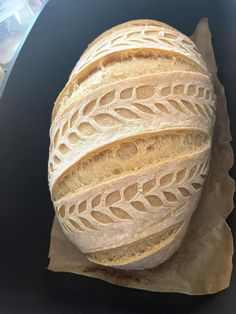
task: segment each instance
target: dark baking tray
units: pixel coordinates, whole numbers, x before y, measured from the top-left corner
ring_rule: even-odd
[[[192,33],[200,17],[208,17],[213,37],[213,44],[219,69],[219,77],[225,87],[231,121],[231,128],[233,139],[236,135],[236,90],[235,86],[236,72],[236,1],[206,1],[110,0],[51,0],[45,7],[34,25],[17,57],[2,94],[0,106],[0,230],[0,313],[155,313],[187,313],[228,314],[236,312],[236,279],[233,273],[230,289],[211,296],[190,296],[175,294],[153,293],[114,286],[102,281],[66,273],[54,273],[47,270],[50,233],[53,217],[53,210],[48,190],[47,179],[47,166],[49,139],[48,132],[53,102],[65,83],[70,72],[76,61],[89,42],[100,33],[113,25],[132,19],[141,18],[153,18],[169,23],[188,35]],[[235,213],[228,220],[234,234],[236,228]],[[231,172],[235,178],[235,168]]]

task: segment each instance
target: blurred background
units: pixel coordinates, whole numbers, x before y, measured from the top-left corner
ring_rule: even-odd
[[[0,86],[2,82],[4,77],[4,76],[8,69],[8,66],[13,58],[18,48],[21,43],[28,28],[33,22],[43,6],[48,0],[0,0]]]

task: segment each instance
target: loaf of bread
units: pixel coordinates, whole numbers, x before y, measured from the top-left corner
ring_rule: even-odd
[[[180,245],[185,235],[192,215],[200,200],[203,184],[208,172],[215,115],[215,97],[210,75],[203,59],[195,45],[189,38],[170,26],[154,20],[134,20],[117,26],[103,33],[88,46],[76,65],[65,87],[57,99],[53,109],[50,136],[51,141],[49,160],[49,186],[57,217],[65,234],[92,262],[107,266],[128,269],[139,269],[152,268],[170,258]]]

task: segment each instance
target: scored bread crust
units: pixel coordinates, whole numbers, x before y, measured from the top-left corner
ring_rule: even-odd
[[[67,208],[68,214],[68,218],[77,222],[78,229],[82,229],[81,232],[72,232],[70,237],[73,242],[78,244],[83,252],[92,252],[112,248],[126,244],[162,230],[175,223],[186,218],[185,210],[189,211],[191,207],[189,204],[195,205],[199,197],[208,167],[209,160],[204,156],[209,155],[209,145],[206,145],[202,150],[175,160],[175,165],[171,160],[167,160],[160,163],[138,171],[132,174],[128,174],[96,186],[93,186],[80,193],[74,193],[53,202],[59,214],[63,208]],[[68,230],[76,231],[70,223],[66,225]],[[78,213],[74,208],[78,206]]]
[[[117,31],[121,30],[125,28],[128,28],[136,26],[156,26],[168,29],[172,29],[172,30],[176,31],[174,28],[169,25],[165,23],[154,20],[148,19],[135,19],[137,20],[133,20],[126,22],[122,23],[111,28],[105,31],[97,37],[90,43],[85,51],[85,52],[89,49],[95,44],[99,41],[103,39],[112,33],[113,34]],[[74,72],[76,67],[75,67],[72,72],[72,76]]]
[[[211,132],[214,121],[214,112],[212,86],[207,76],[200,73],[194,73],[164,72],[116,82],[97,89],[88,94],[85,94],[85,99],[80,99],[79,107],[75,99],[63,116],[55,122],[51,131],[51,137],[55,138],[56,134],[60,134],[63,136],[58,136],[57,142],[51,155],[50,161],[53,165],[53,170],[50,176],[49,183],[51,188],[59,177],[77,161],[78,161],[90,152],[104,145],[126,137],[148,132],[159,131],[172,128],[198,128]],[[121,98],[122,93],[128,89],[132,89],[132,96],[125,99]],[[60,145],[67,146],[67,152],[60,151]],[[70,134],[76,134],[77,138],[70,142]],[[56,155],[60,162],[52,163]],[[88,107],[92,105],[93,107],[89,113],[87,113]],[[139,96],[138,91],[146,94]],[[199,94],[199,89],[204,94]],[[88,135],[85,131],[89,128]],[[106,117],[110,119],[106,122]],[[140,103],[142,107],[137,105]],[[132,129],[130,126],[132,121]],[[99,119],[104,117],[104,120]],[[134,104],[132,107],[130,103]]]
[[[120,60],[131,59],[135,57],[146,57],[155,56],[155,54],[162,54],[176,58],[179,57],[187,63],[191,63],[199,72],[208,73],[205,63],[193,42],[189,38],[173,28],[168,28],[168,32],[166,31],[167,27],[162,25],[148,25],[146,19],[142,25],[141,19],[137,25],[130,23],[126,23],[122,27],[118,28],[112,32],[109,32],[91,45],[86,50],[77,63],[67,84],[58,97],[55,104],[52,115],[53,120],[66,98],[70,97],[77,85],[78,85],[99,67]]]
[[[56,213],[64,232],[77,247],[93,262],[107,266],[129,269],[140,269],[153,267],[165,261],[177,250],[186,232],[192,215],[198,204],[209,166],[213,129],[215,117],[215,97],[211,79],[204,61],[192,41],[180,32],[165,24],[151,20],[137,20],[121,24],[103,33],[89,45],[75,67],[67,84],[56,101],[52,115],[52,124],[50,130],[49,185]]]
[[[185,235],[188,225],[188,221],[184,220],[166,229],[162,232],[155,234],[141,240],[114,249],[92,253],[87,254],[88,259],[93,262],[99,264],[106,266],[114,267],[122,269],[137,269],[152,268],[166,260],[173,254],[173,248],[178,249]]]

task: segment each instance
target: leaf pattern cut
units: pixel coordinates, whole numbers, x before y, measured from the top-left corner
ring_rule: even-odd
[[[195,103],[195,106],[198,111],[202,116],[206,117],[206,115],[204,111],[199,104]]]
[[[78,212],[81,213],[85,211],[86,211],[87,207],[87,201],[86,200],[82,202],[81,202],[78,207]]]
[[[88,115],[93,111],[96,106],[96,100],[97,99],[93,100],[86,104],[83,109],[83,115]]]
[[[78,135],[74,132],[73,132],[69,134],[68,139],[71,144],[75,144],[78,143],[78,142],[80,139]]]
[[[174,173],[169,173],[171,174],[167,174],[163,176],[160,180],[160,186],[163,187],[167,186],[171,184],[174,178]]]
[[[150,114],[154,114],[154,111],[153,113],[152,109],[145,105],[138,103],[133,103],[134,108],[135,107],[140,111],[144,113]]]
[[[147,196],[146,197],[146,198],[150,205],[155,206],[153,207],[158,207],[163,205],[163,203],[161,199],[156,195],[149,195]]]
[[[119,191],[114,191],[110,193],[106,196],[106,206],[109,206],[117,202],[121,199],[121,196]]]
[[[68,210],[69,215],[73,214],[75,210],[75,208],[76,208],[74,204],[70,206]]]
[[[67,154],[70,150],[65,144],[60,144],[59,148],[58,148],[61,153],[63,154]]]
[[[149,98],[153,96],[155,92],[155,87],[152,85],[142,85],[144,86],[140,86],[136,88],[136,94],[138,99],[145,99]]]
[[[89,123],[87,122],[82,122],[77,128],[79,132],[82,136],[88,136],[92,135],[98,131]]]
[[[130,88],[125,89],[120,92],[120,99],[128,99],[132,97],[133,92],[133,88],[132,87]]]
[[[191,194],[189,190],[183,187],[179,187],[178,189],[182,195],[182,196],[186,197],[191,196]]]
[[[178,200],[175,194],[171,192],[167,191],[163,191],[163,194],[167,200],[167,201],[172,202],[176,202]]]
[[[211,113],[208,107],[206,106],[208,105],[203,104],[205,111],[207,114],[210,119],[211,117]]]
[[[63,204],[60,208],[59,206],[58,212],[62,219],[63,218],[65,217],[65,207]]]
[[[153,180],[150,180],[144,183],[143,186],[143,193],[146,193],[153,189],[156,185],[156,179],[151,179]]]
[[[184,113],[185,113],[185,112],[178,102],[176,100],[170,99],[168,100],[169,104],[170,104],[178,111]]]
[[[176,178],[176,182],[179,183],[183,181],[186,175],[187,171],[187,169],[184,169],[180,170],[178,173],[177,171]]]
[[[140,118],[137,114],[133,112],[129,109],[123,108],[118,108],[114,109],[116,113],[120,115],[122,118],[129,119],[138,119]]]
[[[110,211],[111,211],[113,215],[120,219],[132,219],[132,217],[124,210],[118,207],[110,207]]]
[[[75,124],[78,118],[78,113],[79,115],[78,111],[79,110],[75,111],[70,119],[70,127],[72,128]]]
[[[198,166],[196,164],[195,166],[191,168],[189,172],[188,179],[191,179],[195,174],[197,170]]]
[[[58,129],[55,134],[53,140],[53,145],[54,147],[58,144],[57,143],[59,136],[59,129]]]
[[[93,197],[92,204],[93,209],[94,208],[98,206],[99,206],[99,205],[101,202],[101,195],[100,194],[98,195],[94,198]]]
[[[107,93],[103,96],[101,98],[99,102],[99,106],[103,106],[107,105],[113,101],[115,97],[115,90],[113,90]]]
[[[189,101],[182,99],[181,100],[181,101],[185,108],[194,114],[197,114],[197,112],[193,104]]]
[[[161,103],[156,103],[154,104],[157,109],[163,113],[167,114],[171,113],[167,110],[166,106]]]
[[[62,129],[61,134],[62,132],[62,136],[65,135],[65,134],[67,130],[69,125],[69,121],[68,121],[63,125]]]
[[[97,229],[91,224],[91,222],[89,220],[83,217],[79,217],[80,222],[88,229],[93,230]]]
[[[202,185],[199,183],[192,183],[193,188],[196,190],[197,190],[201,189]]]
[[[139,201],[133,201],[135,202],[131,202],[131,204],[135,209],[139,211],[146,212],[147,210],[143,203]]]
[[[114,222],[109,216],[99,211],[92,211],[91,214],[94,219],[100,223],[105,224],[109,224]]]
[[[124,196],[127,201],[131,200],[138,192],[138,184],[136,183],[134,184],[133,184],[129,186],[124,189]]]
[[[106,113],[103,113],[99,114],[95,116],[95,120],[98,124],[102,126],[109,127],[115,126],[121,124],[121,123],[118,119],[114,117],[110,114]]]
[[[76,229],[79,231],[82,231],[83,230],[79,224],[73,220],[71,219],[68,220],[71,225]]]

